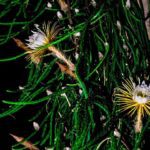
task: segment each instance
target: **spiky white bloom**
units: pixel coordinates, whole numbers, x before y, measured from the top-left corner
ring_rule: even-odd
[[[36,31],[32,31],[33,34],[31,36],[30,35],[28,40],[25,41],[29,42],[25,44],[32,50],[28,50],[28,59],[32,59],[30,60],[36,64],[39,64],[41,61],[43,56],[47,50],[51,52],[58,58],[63,61],[68,65],[71,70],[74,70],[75,67],[73,63],[69,60],[66,57],[61,51],[54,46],[50,46],[46,48],[41,48],[44,46],[48,44],[54,40],[56,36],[59,32],[61,30],[60,26],[55,23],[51,26],[50,27],[50,22],[49,22],[46,24],[45,22],[40,30],[39,25],[35,25]]]
[[[34,25],[36,29],[36,31],[30,31],[33,33],[30,37],[29,35],[29,39],[25,40],[27,41],[26,45],[30,48],[33,49],[33,50],[45,45],[46,44],[47,44],[53,40],[60,30],[58,24],[57,26],[55,22],[52,26],[51,28],[50,23],[49,21],[46,25],[46,23],[43,23],[42,28],[40,29],[38,24],[36,24]]]
[[[144,83],[146,82],[144,80],[141,85],[137,85],[134,90],[133,93],[133,100],[134,100],[140,104],[143,104],[148,102],[149,100],[150,102],[150,86],[148,86]]]
[[[29,39],[25,40],[28,42],[27,45],[28,47],[32,49],[36,49],[44,45],[48,42],[48,40],[47,36],[44,31],[42,31],[39,27],[39,25],[35,25],[35,29],[36,27],[37,31],[30,31],[33,33],[30,37],[29,35]]]

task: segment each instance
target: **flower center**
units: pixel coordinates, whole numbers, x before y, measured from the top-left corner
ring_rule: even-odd
[[[133,100],[134,100],[138,103],[140,104],[147,103],[148,100],[150,100],[150,94],[148,89],[141,87],[136,87],[134,92],[133,95]]]
[[[147,97],[149,96],[144,93],[140,92],[138,93],[136,93],[138,94],[134,96],[134,100],[141,104],[144,103],[146,103],[147,102],[149,97]]]

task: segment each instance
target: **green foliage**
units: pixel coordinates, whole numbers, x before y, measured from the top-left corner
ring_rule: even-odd
[[[5,45],[10,44],[11,53],[4,58],[0,57],[0,62],[4,64],[13,61],[17,61],[26,55],[21,49],[19,54],[13,53],[14,47],[11,47],[13,37],[20,38],[24,40],[30,35],[33,28],[33,24],[41,24],[45,21],[49,20],[53,22],[57,21],[63,29],[54,42],[50,43],[42,48],[46,48],[52,45],[56,46],[72,59],[76,67],[75,73],[77,78],[74,80],[67,75],[62,73],[56,64],[57,59],[51,56],[45,56],[43,62],[36,66],[31,63],[25,67],[27,79],[23,89],[16,92],[19,96],[3,100],[2,98],[0,102],[10,107],[0,110],[0,119],[18,113],[22,114],[22,110],[27,110],[32,111],[32,108],[38,106],[40,109],[33,111],[31,116],[26,116],[26,121],[30,123],[34,121],[38,122],[40,127],[40,131],[33,131],[26,140],[33,141],[39,147],[43,148],[47,147],[58,150],[69,146],[73,150],[103,150],[101,149],[114,150],[137,149],[144,146],[143,142],[148,142],[144,135],[149,132],[149,118],[140,134],[134,134],[134,119],[125,117],[117,113],[116,108],[113,104],[113,92],[115,87],[121,84],[122,80],[131,76],[135,78],[139,77],[142,79],[149,79],[150,45],[145,27],[143,10],[135,0],[131,1],[131,9],[125,6],[126,0],[116,1],[109,0],[101,2],[97,0],[97,5],[94,9],[89,0],[78,1],[74,0],[70,1],[71,11],[71,17],[73,22],[72,29],[68,28],[68,22],[69,16],[62,11],[63,18],[58,20],[56,13],[61,10],[57,2],[52,3],[52,8],[46,8],[47,3],[41,0],[35,1],[34,4],[29,0],[4,0],[0,0],[0,7],[2,7],[0,15],[0,28],[4,29],[0,36],[0,44],[4,51]],[[73,43],[74,33],[81,32],[81,36],[77,39],[77,43]],[[23,149],[20,143],[13,146],[14,150]],[[115,129],[122,135],[118,138],[114,133]],[[47,90],[53,92],[49,96],[46,93]],[[119,21],[121,25],[120,30],[116,22]],[[75,59],[75,53],[79,53],[79,57]],[[75,8],[79,9],[78,13],[73,12]],[[12,93],[8,93],[10,96]]]

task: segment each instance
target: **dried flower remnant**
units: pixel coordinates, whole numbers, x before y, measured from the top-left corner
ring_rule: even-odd
[[[65,14],[68,10],[69,12],[69,8],[68,4],[64,1],[66,0],[58,0],[58,4],[60,5],[61,10],[65,12]]]
[[[22,137],[17,136],[13,134],[10,134],[15,140],[24,146],[26,146],[24,147],[30,150],[39,150],[39,148],[33,145],[31,142],[24,140],[24,138]]]
[[[39,50],[35,51],[34,51],[28,47],[19,39],[14,38],[15,43],[16,41],[17,46],[21,48],[26,51],[26,53],[29,55],[25,58],[28,60],[30,60],[34,63],[37,64],[41,62],[42,58],[43,57],[39,57],[44,54],[44,51],[37,51]]]
[[[62,72],[66,73],[67,74],[75,79],[76,79],[76,77],[75,73],[71,70],[65,65],[62,64],[58,62],[57,63]]]
[[[75,65],[68,59],[66,57],[62,52],[55,47],[54,46],[50,46],[49,48],[48,46],[48,50],[51,52],[58,58],[67,64],[70,70],[74,71],[75,69]]]
[[[144,114],[150,115],[150,86],[147,86],[144,81],[140,84],[136,85],[131,78],[126,80],[124,81],[126,82],[122,83],[122,87],[120,87],[116,88],[115,93],[114,91],[115,99],[116,104],[120,106],[120,110],[118,111],[127,111],[130,116],[136,115],[135,132],[137,133],[141,132],[142,128],[142,119],[144,116]]]

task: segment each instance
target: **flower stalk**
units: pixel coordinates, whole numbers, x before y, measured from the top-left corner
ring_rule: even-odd
[[[135,125],[135,131],[136,133],[140,133],[142,129],[142,111],[141,113],[142,109],[142,106],[140,106],[137,113],[137,119]]]
[[[61,51],[54,46],[50,46],[49,48],[48,46],[48,50],[51,52],[58,58],[67,64],[70,70],[74,71],[75,69],[75,67],[73,63],[68,59],[66,57]]]

